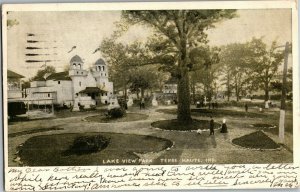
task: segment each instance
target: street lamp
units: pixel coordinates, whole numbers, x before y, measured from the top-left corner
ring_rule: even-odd
[[[289,51],[289,42],[286,42],[285,47],[285,53],[283,69],[282,87],[281,105],[280,110],[279,128],[279,139],[280,143],[284,143],[284,139],[285,125],[285,119],[286,101],[286,94],[287,70],[288,61]],[[281,47],[283,47],[282,45]]]

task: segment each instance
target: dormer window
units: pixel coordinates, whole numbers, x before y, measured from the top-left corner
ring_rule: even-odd
[[[58,84],[60,84],[60,81],[58,81]]]

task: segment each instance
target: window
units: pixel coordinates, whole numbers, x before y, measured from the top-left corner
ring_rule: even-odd
[[[106,77],[106,72],[105,75]]]
[[[101,71],[101,67],[99,65],[98,67],[98,71]]]
[[[101,75],[102,77],[102,72]]]
[[[78,74],[79,74],[78,70],[77,73]]]
[[[58,81],[58,84],[60,84],[60,81]]]
[[[78,68],[81,69],[81,64],[78,64]]]
[[[76,68],[76,63],[73,63],[73,68]]]
[[[102,66],[104,72],[105,68],[103,65],[103,68]]]
[[[83,74],[83,72],[80,73]]]
[[[76,93],[76,96],[78,96],[78,93]]]
[[[48,93],[48,97],[50,97],[50,93]]]
[[[81,86],[81,82],[79,82],[79,86]]]

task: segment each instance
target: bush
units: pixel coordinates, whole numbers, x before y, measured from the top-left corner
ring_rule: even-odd
[[[109,117],[114,118],[120,118],[124,116],[125,116],[126,112],[123,108],[112,108],[114,109],[110,109],[108,112]]]
[[[105,137],[101,135],[97,135],[93,136],[82,136],[75,139],[72,146],[71,146],[69,150],[66,151],[65,155],[69,155],[74,154],[80,155],[84,154],[93,153],[97,152],[97,151],[105,149],[108,145],[110,141],[110,139],[108,139]]]
[[[90,109],[92,110],[96,110],[96,105],[90,105]]]

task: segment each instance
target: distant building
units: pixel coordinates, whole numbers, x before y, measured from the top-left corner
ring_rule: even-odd
[[[7,109],[8,115],[11,119],[12,118],[18,115],[25,114],[26,112],[26,107],[22,97],[22,88],[21,79],[25,77],[21,75],[10,70],[7,70]]]
[[[10,70],[7,70],[7,80],[8,100],[17,100],[22,98],[22,92],[21,79],[25,77],[21,75]]]
[[[163,89],[163,93],[166,94],[170,93],[177,94],[177,79],[174,77],[172,77],[168,79],[165,83]]]
[[[108,104],[113,92],[113,83],[108,81],[108,68],[105,62],[101,59],[97,60],[92,68],[88,70],[84,70],[83,67],[84,64],[81,58],[77,55],[76,55],[70,59],[70,68],[68,72],[62,72],[50,74],[46,74],[43,79],[31,82],[31,85],[29,89],[27,89],[27,93],[34,104],[38,104],[39,101],[46,102],[45,97],[49,99],[47,102],[52,102],[57,105],[64,106],[73,106],[73,110],[79,110],[79,106],[84,106],[85,108],[89,108],[93,105],[98,105],[101,103]]]

